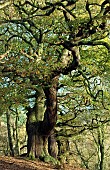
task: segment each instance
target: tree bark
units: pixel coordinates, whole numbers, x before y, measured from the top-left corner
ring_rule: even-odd
[[[46,110],[44,115],[44,119],[42,123],[42,129],[40,130],[42,134],[46,136],[46,135],[49,136],[54,128],[57,120],[57,92],[58,80],[59,76],[56,76],[56,77],[52,79],[51,84],[45,88],[44,89],[45,94],[46,98]]]
[[[16,154],[19,155],[20,153],[20,146],[18,145],[20,145],[19,141],[19,137],[18,126],[18,122],[19,118],[17,110],[16,111],[16,117],[15,124],[16,138],[16,144],[15,146],[16,150]]]
[[[48,151],[51,156],[55,158],[57,158],[58,152],[58,146],[56,140],[54,130],[53,133],[49,136],[48,141]]]
[[[49,139],[49,144],[55,146],[55,141],[50,137],[55,126],[57,119],[57,90],[58,80],[58,76],[52,79],[51,84],[44,88],[44,90],[46,101],[46,109],[45,111],[43,120],[38,120],[39,114],[42,115],[42,109],[39,109],[39,98],[41,94],[39,94],[39,96],[36,103],[37,103],[34,108],[29,110],[27,116],[28,114],[27,121],[27,132],[28,136],[27,147],[27,152],[28,156],[37,157],[41,157],[45,155],[49,155],[49,149],[50,145],[48,148],[48,137]],[[56,158],[56,151],[52,151],[52,148],[50,154]],[[42,107],[44,107],[43,105]]]

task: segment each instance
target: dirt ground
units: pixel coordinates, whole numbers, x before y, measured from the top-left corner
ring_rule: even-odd
[[[37,160],[36,161],[28,160],[21,158],[16,158],[3,156],[1,157],[0,158],[0,170],[85,170],[83,169],[78,168],[71,166],[67,165],[67,164],[60,166],[54,166],[50,164],[45,163]]]

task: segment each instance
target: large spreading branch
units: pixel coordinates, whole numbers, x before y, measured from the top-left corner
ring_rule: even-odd
[[[54,44],[56,45],[63,46],[65,50],[66,48],[66,54],[65,52],[61,54],[61,60],[63,56],[67,62],[64,66],[64,60],[60,63],[62,66],[55,67],[52,71],[50,78],[52,78],[62,73],[67,74],[78,67],[79,63],[80,56],[79,53],[79,49],[78,47],[82,45],[89,45],[93,46],[97,45],[101,45],[105,46],[110,52],[110,45],[106,42],[99,40],[98,41],[94,40],[87,40],[90,36],[96,33],[100,29],[104,31],[105,27],[101,27],[103,23],[103,22],[95,26],[93,20],[97,20],[98,16],[99,15],[92,17],[92,14],[90,6],[93,5],[98,5],[101,9],[99,13],[100,14],[105,17],[105,16],[109,14],[109,9],[107,8],[109,4],[109,0],[106,0],[100,5],[96,3],[91,3],[87,0],[85,8],[89,15],[90,19],[90,21],[85,24],[83,23],[79,25],[76,29],[73,34],[73,28],[71,24],[70,26],[71,17],[69,16],[72,16],[74,20],[76,17],[73,12],[76,6],[76,2],[79,0],[70,1],[66,1],[62,0],[61,1],[55,2],[48,2],[41,6],[37,3],[33,3],[29,1],[15,3],[13,5],[18,9],[19,13],[19,19],[15,19],[5,20],[4,23],[13,23],[19,25],[19,24],[25,28],[27,32],[31,33],[32,37],[35,39],[38,44],[43,42],[42,41],[43,37],[43,33],[41,29],[39,29],[31,18],[33,18],[36,16],[50,16],[56,10],[60,10],[61,13],[62,11],[62,16],[64,16],[64,18],[69,27],[70,32],[68,32],[69,36],[68,40],[61,40],[59,37],[60,43],[59,43]],[[21,35],[16,33],[16,34],[13,33],[7,41],[8,42],[12,39],[16,37],[20,38],[32,47],[33,47],[33,45],[30,40],[28,40],[24,37]],[[20,52],[29,59],[34,61],[34,57],[29,55],[23,51]],[[39,36],[38,36],[34,33],[33,28],[39,31]],[[29,6],[29,9],[33,9],[31,11],[27,9],[27,6]],[[22,14],[26,14],[24,18]],[[50,46],[51,45],[53,43],[49,42]],[[37,54],[34,55],[37,57]],[[30,78],[33,79],[33,76]]]
[[[42,33],[40,29],[39,32],[39,37],[34,34],[33,29],[30,28],[33,27],[36,29],[38,28],[36,27],[35,23],[30,19],[33,18],[36,16],[47,16],[51,15],[54,11],[54,10],[58,10],[63,11],[64,16],[65,20],[69,27],[70,31],[70,37],[74,40],[72,41],[77,41],[77,42],[83,39],[87,38],[96,33],[100,30],[100,34],[105,28],[106,24],[105,22],[107,21],[103,21],[99,24],[94,26],[94,20],[95,22],[98,18],[99,20],[99,15],[102,17],[108,16],[106,15],[109,14],[110,10],[109,4],[109,0],[105,0],[102,4],[93,3],[89,3],[89,1],[87,0],[86,5],[86,9],[89,14],[90,18],[90,21],[85,24],[86,23],[83,23],[77,27],[76,33],[73,33],[73,28],[71,24],[69,23],[71,20],[71,16],[75,19],[76,17],[72,11],[72,10],[74,11],[76,4],[77,0],[73,1],[69,1],[51,2],[45,3],[45,5],[43,7],[36,3],[32,3],[28,1],[26,1],[23,3],[20,2],[17,4],[14,3],[14,6],[19,10],[17,11],[21,11],[21,13],[25,13],[27,16],[25,17],[24,18],[22,14],[19,15],[22,17],[17,20],[15,19],[7,20],[3,21],[7,23],[9,22],[23,25],[28,32],[30,32],[38,43],[41,42],[43,34]],[[96,16],[92,17],[92,13],[90,9],[90,6],[92,6],[95,5],[100,6],[101,10],[100,11]],[[27,10],[26,5],[28,5],[36,12],[33,14],[31,14],[30,10],[28,14]],[[26,27],[28,26],[24,23],[27,22],[30,26],[30,27]],[[70,5],[71,6],[73,6],[71,11]],[[65,2],[67,3],[64,3]]]
[[[86,45],[91,46],[96,46],[98,45],[101,46],[99,45],[104,46],[107,48],[108,52],[110,52],[110,44],[104,41],[98,40],[100,41],[91,41],[93,40],[88,41],[84,40],[86,41],[82,40],[78,42],[76,42],[64,41],[57,44],[60,45],[58,44],[62,45],[61,44],[66,48],[70,50],[71,49],[76,46]]]

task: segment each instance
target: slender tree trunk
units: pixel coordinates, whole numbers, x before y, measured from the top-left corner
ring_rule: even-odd
[[[98,135],[98,140],[99,154],[99,170],[104,170],[104,126],[103,125],[97,129]]]
[[[19,141],[18,128],[18,120],[19,118],[17,110],[16,111],[16,117],[15,124],[16,138],[16,154],[19,155],[20,153]]]
[[[87,169],[89,169],[88,162],[88,160],[85,160],[84,156],[83,155],[78,147],[77,143],[75,142],[74,142],[76,150],[78,154],[78,155],[80,158],[83,164],[86,168]]]
[[[8,139],[10,150],[10,155],[13,156],[14,156],[14,153],[13,144],[11,132],[10,121],[10,113],[8,112],[6,113],[7,123],[7,127],[8,135]]]

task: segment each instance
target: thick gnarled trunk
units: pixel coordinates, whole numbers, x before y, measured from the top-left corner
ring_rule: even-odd
[[[38,111],[39,109],[37,105],[32,109],[30,109],[27,115],[28,116],[27,121],[27,132],[28,136],[27,147],[27,152],[28,156],[37,157],[42,157],[46,155],[50,155],[56,158],[56,156],[57,148],[56,150],[51,148],[54,146],[56,146],[56,143],[52,133],[56,123],[57,119],[57,90],[58,80],[58,76],[51,81],[51,83],[48,87],[44,88],[44,90],[46,101],[46,109],[45,111],[43,120],[38,120],[39,114],[43,114],[40,112],[38,115]],[[43,104],[42,107],[44,107]],[[52,134],[52,138],[51,136]]]
[[[44,119],[42,123],[42,126],[41,133],[45,135],[46,137],[46,135],[49,136],[54,128],[57,120],[57,92],[58,78],[60,77],[56,76],[52,81],[50,85],[48,85],[50,86],[44,89],[44,90],[46,98],[46,110],[44,115]]]
[[[56,157],[56,150],[52,149],[55,145],[55,141],[53,135],[52,137],[52,133],[56,124],[57,118],[57,98],[58,80],[61,73],[66,74],[71,71],[76,69],[78,66],[80,57],[79,53],[79,49],[76,47],[69,47],[68,44],[63,44],[68,46],[66,51],[64,50],[62,54],[62,60],[61,67],[57,67],[59,68],[53,70],[48,76],[48,78],[46,77],[47,82],[44,82],[43,89],[44,95],[45,93],[46,105],[46,111],[45,109],[43,120],[39,121],[37,118],[39,114],[37,113],[39,112],[38,105],[37,106],[35,109],[35,113],[34,114],[30,114],[28,115],[28,119],[34,115],[33,118],[34,121],[27,121],[27,125],[28,143],[28,148],[27,146],[28,151],[28,155],[32,154],[35,157],[39,157],[43,155],[51,154],[52,156]],[[38,96],[37,99],[39,98]]]
[[[37,157],[43,156],[44,152],[43,154],[43,136],[41,136],[40,132],[39,134],[39,129],[38,131],[41,122],[32,122],[34,123],[29,123],[27,129],[28,138],[27,145],[27,152],[28,156],[30,156],[34,158]]]

